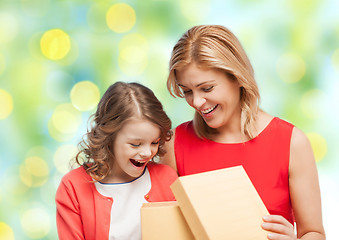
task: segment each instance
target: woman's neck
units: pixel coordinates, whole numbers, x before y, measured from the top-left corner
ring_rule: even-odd
[[[213,141],[221,143],[242,143],[250,140],[250,138],[241,131],[241,122],[240,117],[236,118],[226,125],[221,128],[217,129],[218,133],[213,136],[212,139]],[[262,111],[259,111],[255,122],[255,126],[256,132],[255,130],[254,137],[255,137],[263,131],[273,118],[274,117]]]

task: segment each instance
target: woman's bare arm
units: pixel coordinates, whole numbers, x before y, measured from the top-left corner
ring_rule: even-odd
[[[160,163],[168,165],[174,169],[176,172],[177,170],[175,155],[174,148],[175,130],[171,130],[173,131],[173,135],[170,141],[169,141],[164,144],[164,148],[166,151],[165,155],[161,157],[160,158]]]
[[[290,155],[289,178],[289,185],[292,205],[297,225],[298,238],[303,239],[325,239],[325,234],[322,221],[321,200],[319,183],[317,169],[311,145],[305,134],[297,128],[294,128],[292,133]]]

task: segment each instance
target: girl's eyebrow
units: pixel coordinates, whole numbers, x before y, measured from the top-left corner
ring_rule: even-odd
[[[137,138],[131,137],[129,137],[128,136],[127,141],[144,141],[145,139],[144,138],[140,138],[136,137]],[[157,141],[161,139],[161,136],[159,136],[159,137],[154,140]]]

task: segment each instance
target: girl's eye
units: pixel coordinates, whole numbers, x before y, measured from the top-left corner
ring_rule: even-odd
[[[138,147],[142,144],[136,144],[130,143],[131,146],[136,147]]]
[[[157,142],[152,142],[152,145],[158,145],[159,143],[159,141],[155,141]]]
[[[211,86],[207,88],[206,88],[201,89],[205,92],[210,92],[214,87],[215,86]]]

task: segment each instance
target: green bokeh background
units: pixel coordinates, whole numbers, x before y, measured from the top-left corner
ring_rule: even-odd
[[[98,0],[0,0],[0,112],[9,107],[12,99],[13,108],[9,115],[0,119],[0,178],[2,185],[0,189],[0,239],[57,239],[54,196],[61,177],[68,171],[68,163],[75,147],[87,129],[87,119],[94,110],[79,111],[73,106],[79,121],[61,121],[68,129],[73,127],[74,131],[55,134],[51,129],[52,117],[58,106],[65,104],[72,108],[71,91],[76,84],[85,81],[93,82],[102,95],[108,86],[116,81],[137,81],[151,88],[162,102],[175,127],[182,122],[192,118],[193,112],[182,99],[176,99],[170,96],[166,88],[166,79],[171,49],[180,36],[191,26],[201,24],[219,24],[228,27],[236,34],[246,50],[253,65],[261,94],[261,107],[267,112],[292,122],[309,136],[317,159],[322,198],[324,224],[328,239],[333,240],[337,238],[336,220],[339,213],[338,140],[339,124],[339,2],[335,0],[277,0],[129,0],[124,1]],[[71,39],[71,48],[67,55],[59,60],[48,59],[41,51],[40,41],[44,33],[52,29],[62,29]],[[107,26],[106,14],[110,7],[119,3],[126,3],[135,11],[136,21],[130,30],[120,33],[115,32]],[[10,98],[1,98],[4,91]],[[123,55],[124,50],[129,49],[127,55]]]

